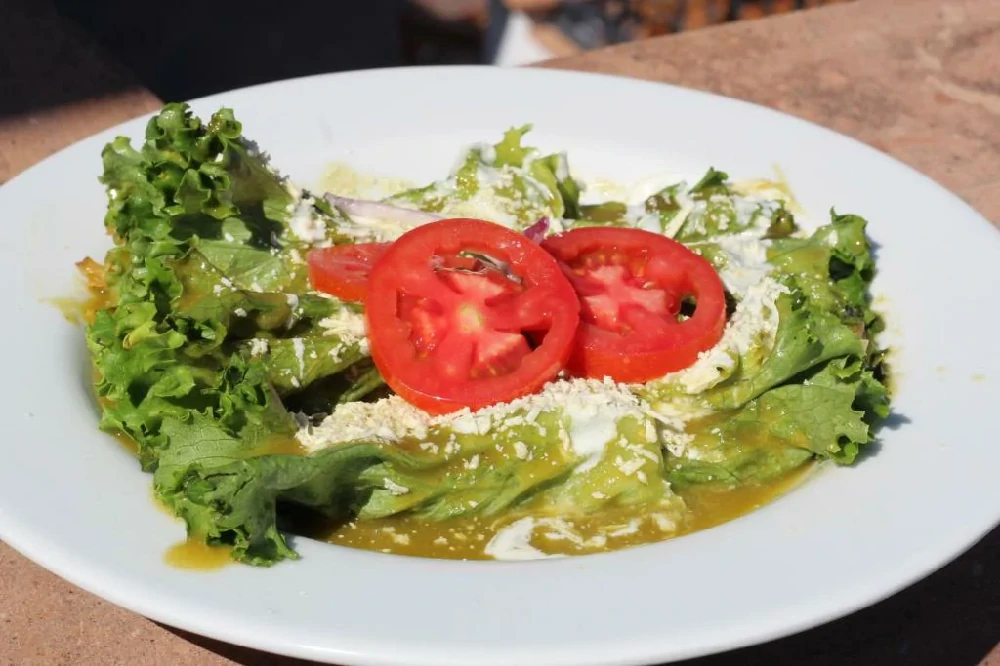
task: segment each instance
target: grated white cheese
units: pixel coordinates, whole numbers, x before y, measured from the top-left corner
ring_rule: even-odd
[[[738,297],[743,296],[749,288],[760,283],[774,268],[768,261],[767,252],[770,245],[770,241],[759,238],[759,232],[746,232],[739,234],[720,236],[712,239],[727,256],[727,264],[719,272],[720,276],[728,289]]]
[[[533,546],[531,542],[536,522],[534,518],[526,517],[520,519],[500,530],[493,536],[484,549],[484,553],[498,560],[517,561],[543,559],[560,556],[547,554]]]
[[[269,349],[269,343],[267,339],[261,338],[253,338],[251,341],[251,357],[258,357],[267,353]]]
[[[690,394],[700,393],[721,381],[735,365],[738,357],[748,352],[763,337],[764,344],[771,345],[778,326],[778,314],[776,302],[780,295],[788,292],[788,288],[771,278],[765,278],[748,289],[739,303],[720,340],[713,348],[700,353],[697,361],[691,367],[664,377],[669,381],[676,381]]]
[[[349,402],[337,406],[335,410],[318,425],[300,430],[296,436],[307,450],[315,451],[337,443],[359,440],[379,439],[389,441],[396,441],[408,435],[424,439],[431,422],[430,415],[410,405],[396,395],[373,403]]]
[[[640,416],[645,412],[640,399],[623,385],[616,384],[610,380],[574,379],[556,381],[547,385],[538,393],[473,412],[467,409],[435,417],[394,396],[373,403],[353,402],[340,405],[318,425],[298,432],[298,438],[308,450],[316,450],[342,442],[359,439],[379,439],[394,441],[410,436],[423,440],[432,426],[442,426],[457,434],[487,434],[493,429],[513,425],[512,419],[526,425],[543,412],[561,411],[570,422],[566,434],[567,451],[581,458],[599,457],[606,443],[614,438],[617,420],[629,414]],[[530,457],[530,451],[522,441],[513,445],[518,456]],[[445,446],[445,452],[451,454],[458,451],[458,445],[453,436]],[[513,417],[518,410],[533,418]],[[591,428],[599,434],[591,435]]]
[[[787,287],[772,278],[766,278],[746,291],[743,299],[738,305],[729,326],[724,334],[724,338],[728,335],[732,348],[740,355],[746,354],[754,345],[761,333],[765,333],[769,340],[773,340],[779,321],[779,314],[777,308],[777,300],[781,295],[790,293]]]
[[[368,354],[369,350],[368,341],[366,337],[365,320],[364,315],[345,308],[319,321],[319,326],[324,329],[324,335],[336,335],[344,345],[358,344],[361,354]]]
[[[581,548],[603,548],[607,542],[607,537],[601,533],[586,539],[575,531],[568,522],[560,518],[540,518],[536,520],[538,526],[545,528],[542,534],[545,538],[555,541],[565,540]]]
[[[645,465],[647,461],[639,456],[626,461],[623,460],[617,464],[618,469],[626,476],[630,476],[636,473]]]
[[[673,518],[661,513],[652,513],[652,519],[660,530],[666,532],[672,532],[676,531],[678,527],[677,523]]]

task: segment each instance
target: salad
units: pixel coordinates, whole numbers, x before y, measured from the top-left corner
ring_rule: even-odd
[[[79,263],[93,296],[86,329],[103,429],[128,438],[161,503],[186,522],[190,541],[224,548],[234,560],[264,566],[297,556],[282,534],[292,532],[368,549],[436,557],[528,559],[598,552],[666,539],[733,518],[775,497],[822,461],[852,465],[889,409],[885,352],[875,339],[883,325],[867,291],[875,269],[862,217],[831,211],[828,223],[806,232],[788,189],[769,181],[735,183],[713,168],[697,181],[671,180],[637,198],[573,177],[564,154],[545,154],[523,143],[528,127],[509,129],[498,143],[469,147],[451,174],[427,186],[399,186],[374,198],[347,184],[315,192],[300,188],[277,171],[227,108],[203,123],[183,104],[170,104],[150,120],[140,148],[120,136],[103,149],[107,231],[115,241],[102,263],[88,258]]]

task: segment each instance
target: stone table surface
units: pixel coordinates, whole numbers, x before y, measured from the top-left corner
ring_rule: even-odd
[[[576,55],[540,66],[607,73],[679,84],[756,102],[815,122],[859,139],[926,173],[970,203],[994,224],[1000,225],[1000,0],[860,0],[851,3],[669,36]],[[687,662],[691,666],[879,664],[1000,665],[1000,530],[995,530],[969,552],[931,576],[887,600],[819,628],[766,644]],[[18,63],[0,74],[0,184],[69,143],[157,107],[161,102],[84,35],[58,17],[44,1],[0,0],[0,63]],[[49,664],[289,665],[306,663],[212,641],[167,628],[110,604],[59,579],[0,542],[0,665]],[[17,102],[29,96],[37,104],[22,108]]]

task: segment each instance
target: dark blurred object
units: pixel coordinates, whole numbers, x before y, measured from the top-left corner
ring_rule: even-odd
[[[0,42],[0,118],[37,110],[57,107],[84,99],[123,94],[135,86],[136,81],[128,70],[95,49],[89,48],[91,41],[85,33],[70,25],[58,16],[51,3],[40,0],[0,0],[0,25],[6,38]]]
[[[53,0],[61,14],[75,22],[115,58],[129,67],[143,84],[165,100],[187,99],[245,86],[311,74],[403,65],[400,27],[407,0],[371,0],[316,2],[305,0],[246,0],[234,3],[217,3],[200,0],[175,0],[169,4],[135,2],[131,0]]]
[[[245,0],[239,3],[211,3],[200,0],[176,0],[168,5],[119,0],[34,0],[40,5],[53,5],[135,74],[141,84],[165,100],[188,99],[251,85],[312,74],[403,65],[493,63],[510,11],[526,10],[542,30],[535,36],[554,53],[560,55],[741,18],[748,18],[841,0],[574,0],[337,0],[330,2]]]
[[[408,65],[466,64],[488,63],[483,57],[482,44],[489,17],[486,2],[478,0],[412,0],[404,14],[401,33],[403,62]]]
[[[577,48],[585,50],[713,25],[735,20],[752,19],[820,5],[851,1],[847,0],[564,0],[560,1],[548,0],[546,8],[530,13],[538,23],[555,28]],[[501,4],[498,0],[492,5]]]
[[[488,0],[411,0],[412,4],[427,14],[441,21],[466,21],[475,23],[484,24],[488,14]]]

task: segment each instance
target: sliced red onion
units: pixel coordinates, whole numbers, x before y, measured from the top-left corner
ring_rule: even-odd
[[[530,240],[536,243],[540,243],[544,240],[549,228],[549,220],[547,216],[543,216],[534,223],[525,229],[522,233]]]
[[[416,226],[445,218],[440,215],[379,202],[349,198],[327,193],[323,198],[336,208],[347,215],[402,223],[408,226]]]

